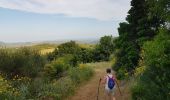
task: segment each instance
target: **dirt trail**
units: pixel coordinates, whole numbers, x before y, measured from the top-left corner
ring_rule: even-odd
[[[68,98],[65,100],[96,100],[97,98],[96,99],[97,94],[97,90],[100,77],[103,77],[105,74],[105,69],[108,67],[106,66],[111,66],[110,63],[96,63],[93,65],[95,69],[95,74],[87,83],[83,84],[76,90],[75,95]],[[127,90],[126,92],[126,86],[124,85],[120,87],[122,91],[123,96],[120,96],[120,94],[118,90],[117,88],[116,90],[115,96],[116,94],[116,100],[129,100],[129,94]],[[104,89],[103,85],[100,85],[100,87],[99,100],[106,100],[105,97],[104,93]],[[104,67],[105,65],[106,67]]]

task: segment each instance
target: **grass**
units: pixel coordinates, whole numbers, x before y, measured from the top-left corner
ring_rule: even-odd
[[[98,68],[111,68],[111,65],[113,65],[109,62],[99,62],[95,63],[88,63],[85,65],[95,68],[93,69]]]
[[[46,49],[41,49],[40,52],[41,55],[44,55],[52,52],[56,49],[54,48],[44,48]]]

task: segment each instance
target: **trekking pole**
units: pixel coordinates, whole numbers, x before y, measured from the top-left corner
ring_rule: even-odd
[[[122,97],[122,95],[118,82],[116,81],[120,94]]]
[[[98,89],[97,96],[97,100],[99,100],[99,90],[101,81],[101,77],[99,80]]]

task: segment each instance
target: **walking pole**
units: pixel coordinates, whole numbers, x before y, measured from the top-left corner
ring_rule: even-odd
[[[99,100],[99,90],[101,81],[101,77],[99,80],[98,89],[97,96],[97,100]]]
[[[122,93],[121,93],[119,85],[117,81],[116,82],[116,83],[118,87],[121,97],[122,95]]]

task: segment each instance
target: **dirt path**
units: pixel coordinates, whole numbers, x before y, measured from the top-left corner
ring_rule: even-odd
[[[108,67],[106,66],[111,66],[110,63],[96,63],[93,65],[95,69],[95,74],[87,83],[83,84],[76,90],[75,95],[68,98],[65,100],[96,100],[97,98],[96,99],[97,93],[97,89],[100,77],[103,77],[105,74],[105,69]],[[118,91],[117,89],[115,94],[116,96],[116,100],[129,100],[128,97],[128,95],[129,93],[126,93],[128,91],[123,91],[122,94],[124,94],[124,93],[128,94],[126,95],[120,96],[119,92]],[[105,100],[104,89],[102,84],[100,87],[99,100]],[[122,85],[121,90],[125,90],[125,86],[123,86]],[[106,67],[104,67],[105,65]]]

